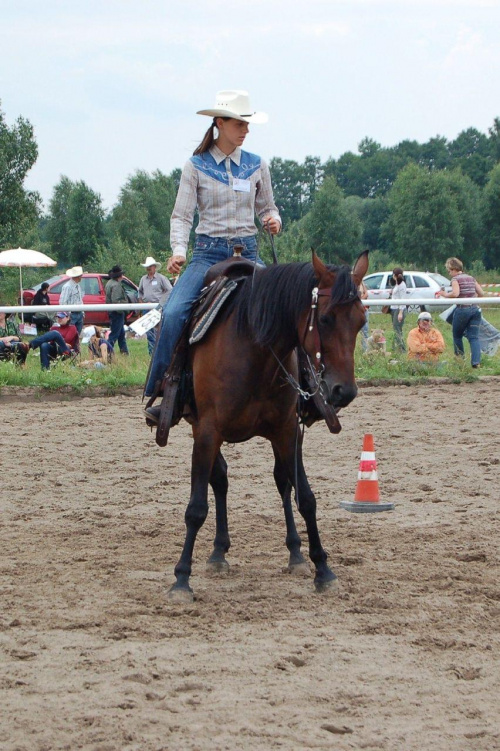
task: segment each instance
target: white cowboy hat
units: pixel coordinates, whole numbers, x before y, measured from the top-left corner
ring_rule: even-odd
[[[140,264],[142,266],[146,268],[150,266],[155,265],[157,269],[161,268],[161,263],[156,261],[153,257],[148,256],[145,262]]]
[[[76,278],[82,276],[83,274],[83,270],[81,266],[76,266],[71,268],[66,271],[66,275],[72,278]]]
[[[217,92],[215,106],[211,109],[198,110],[197,114],[206,115],[213,117],[227,117],[251,123],[262,124],[268,121],[268,115],[263,112],[256,112],[252,110],[249,99],[248,92],[243,90],[225,90]]]

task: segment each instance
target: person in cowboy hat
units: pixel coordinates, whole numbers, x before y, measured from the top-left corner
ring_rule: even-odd
[[[140,280],[138,291],[138,296],[139,302],[160,303],[164,305],[172,289],[172,285],[166,277],[158,273],[158,269],[161,268],[161,264],[152,257],[148,256],[142,266],[148,271]],[[146,335],[148,344],[148,351],[151,356],[155,345],[158,327],[155,327],[147,331]]]
[[[189,237],[196,208],[199,215],[192,259],[174,287],[164,309],[161,327],[145,392],[149,397],[154,393],[156,384],[161,381],[170,362],[173,350],[194,302],[200,293],[205,273],[209,267],[232,256],[234,245],[243,245],[242,256],[258,263],[262,263],[258,256],[255,217],[274,235],[281,230],[280,216],[274,201],[269,168],[262,158],[242,149],[251,124],[267,123],[267,114],[253,111],[247,91],[238,90],[224,90],[217,93],[214,106],[196,113],[213,119],[200,144],[184,167],[171,220],[170,243],[173,252],[167,263],[168,273],[177,275],[185,263]]]
[[[408,351],[408,358],[425,362],[437,362],[440,354],[444,353],[445,345],[444,339],[440,331],[432,326],[432,315],[428,312],[424,311],[419,314],[417,321],[417,326],[409,331],[407,339]]]
[[[106,304],[121,304],[129,302],[128,298],[121,282],[123,278],[123,271],[119,265],[115,265],[108,273],[109,279],[105,286]],[[114,344],[117,340],[119,348],[121,354],[125,355],[129,354],[125,333],[125,321],[126,313],[122,310],[109,312],[110,326],[110,333],[108,337],[108,341],[114,350]]]
[[[60,296],[59,305],[63,306],[76,305],[83,305],[83,294],[81,286],[81,282],[83,274],[83,270],[81,266],[76,266],[67,270],[66,274],[70,279],[63,285]],[[80,335],[83,327],[84,317],[84,312],[70,312],[71,322],[77,329]]]

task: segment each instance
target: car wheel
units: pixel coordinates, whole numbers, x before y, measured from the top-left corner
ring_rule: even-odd
[[[409,313],[418,313],[423,312],[426,310],[425,306],[415,305],[416,304],[412,305],[408,305],[407,309]]]

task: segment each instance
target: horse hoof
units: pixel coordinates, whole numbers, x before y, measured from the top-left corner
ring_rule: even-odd
[[[193,603],[194,599],[194,595],[192,590],[183,588],[176,587],[175,585],[171,585],[173,586],[168,590],[167,595],[168,600],[172,602],[182,603],[187,604]]]
[[[214,561],[208,560],[206,564],[206,569],[208,573],[216,574],[220,576],[228,575],[230,569],[229,565],[226,560]]]
[[[286,568],[287,572],[295,576],[306,577],[311,577],[311,569],[308,563],[305,561],[300,563],[290,564],[287,569]]]
[[[316,592],[321,594],[328,593],[335,593],[338,588],[338,579],[335,577],[334,579],[322,582],[315,582],[315,588]]]

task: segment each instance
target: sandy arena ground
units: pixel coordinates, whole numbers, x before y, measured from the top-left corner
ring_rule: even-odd
[[[213,507],[198,539],[192,582],[197,600],[188,606],[170,603],[165,597],[184,536],[183,516],[189,492],[190,436],[186,423],[173,430],[168,448],[159,450],[143,422],[137,395],[50,402],[0,396],[2,479],[0,501],[0,748],[4,751],[86,750],[91,751],[369,749],[389,751],[489,751],[500,748],[499,699],[500,570],[498,562],[500,381],[492,379],[469,385],[365,387],[341,417],[343,433],[332,437],[322,424],[306,432],[305,464],[317,498],[321,537],[340,582],[336,593],[317,595],[311,578],[294,577],[285,572],[284,522],[273,480],[270,448],[263,440],[223,448],[230,472],[231,575],[215,578],[204,571],[214,532]],[[393,513],[353,515],[339,508],[339,501],[353,499],[364,432],[374,432],[382,499],[396,502]]]

